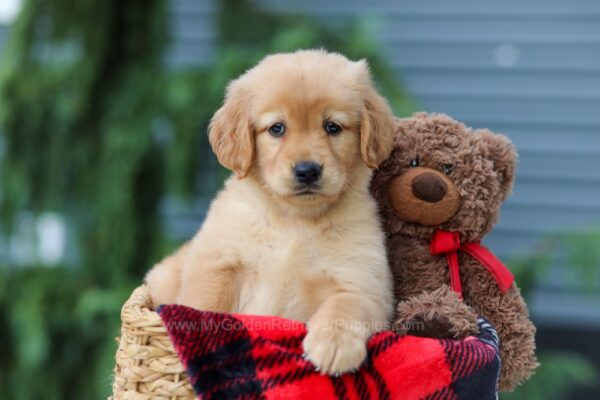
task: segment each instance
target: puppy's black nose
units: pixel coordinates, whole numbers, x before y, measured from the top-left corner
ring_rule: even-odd
[[[322,166],[316,163],[312,162],[303,161],[296,164],[293,168],[293,172],[295,176],[296,181],[302,184],[307,184],[307,185],[316,183],[320,179],[322,172]]]

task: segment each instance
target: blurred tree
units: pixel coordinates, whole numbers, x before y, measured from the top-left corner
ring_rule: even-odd
[[[147,0],[142,7],[138,0],[109,0],[100,3],[88,0],[28,0],[11,33],[0,71],[0,124],[4,140],[5,152],[0,171],[3,189],[0,205],[3,227],[10,229],[18,212],[51,210],[66,216],[75,227],[82,251],[82,266],[97,284],[112,285],[133,272],[139,276],[147,266],[151,252],[139,248],[152,249],[156,239],[157,205],[163,192],[161,172],[163,162],[152,136],[152,126],[160,107],[162,53],[166,35],[163,0]]]
[[[0,166],[1,195],[0,208],[2,227],[10,233],[19,213],[51,210],[65,217],[76,233],[82,263],[76,268],[36,268],[0,270],[3,287],[0,296],[0,334],[6,349],[0,353],[0,398],[25,399],[101,398],[110,392],[110,368],[114,361],[114,337],[118,331],[118,310],[133,284],[132,277],[139,277],[148,264],[157,238],[158,204],[163,192],[163,157],[152,136],[152,125],[160,108],[160,90],[162,83],[162,57],[166,34],[165,6],[162,0],[108,0],[99,3],[87,0],[27,0],[18,19],[14,25],[0,65],[0,130],[4,151]]]

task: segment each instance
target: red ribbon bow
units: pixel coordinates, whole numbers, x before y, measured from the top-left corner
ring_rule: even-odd
[[[505,293],[511,286],[514,281],[514,277],[505,265],[489,250],[478,242],[469,242],[461,244],[459,232],[451,232],[440,230],[436,230],[433,236],[430,245],[430,251],[432,255],[446,254],[448,264],[450,271],[450,281],[451,287],[462,299],[462,287],[460,279],[460,274],[458,258],[458,250],[462,250],[476,259],[491,273],[498,285],[502,293]]]

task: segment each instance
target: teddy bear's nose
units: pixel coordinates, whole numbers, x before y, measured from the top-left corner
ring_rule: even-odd
[[[412,182],[412,191],[415,197],[430,203],[434,203],[443,199],[447,192],[447,185],[442,179],[432,172],[425,172],[415,177]]]

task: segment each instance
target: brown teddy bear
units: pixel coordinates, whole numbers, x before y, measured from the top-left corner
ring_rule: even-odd
[[[395,294],[399,302],[394,328],[400,333],[434,337],[460,338],[477,333],[477,315],[483,316],[495,326],[500,338],[500,352],[503,365],[499,385],[500,390],[509,391],[530,377],[538,364],[535,355],[535,328],[529,319],[527,307],[508,269],[488,250],[479,243],[497,221],[501,204],[510,193],[513,185],[517,154],[509,138],[484,130],[473,130],[445,115],[417,113],[413,117],[399,120],[393,153],[374,174],[371,189],[379,204],[388,238],[387,249],[395,281]]]

